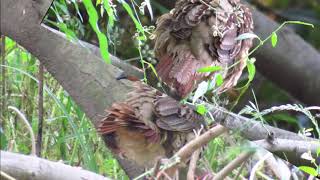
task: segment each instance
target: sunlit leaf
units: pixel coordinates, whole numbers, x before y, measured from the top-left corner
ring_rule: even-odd
[[[100,49],[101,55],[105,61],[109,64],[111,63],[110,57],[108,49],[108,42],[107,38],[100,30],[98,26],[98,14],[91,0],[83,0],[83,4],[84,4],[87,11],[89,15],[89,22],[91,26],[97,35],[99,42]]]
[[[223,78],[224,77],[220,74],[217,74],[215,80],[216,84],[218,87],[222,85],[224,81]]]
[[[202,105],[198,105],[196,106],[196,110],[199,114],[203,115],[206,114],[208,110],[207,110],[206,106],[201,104]]]
[[[318,175],[317,170],[312,167],[304,166],[299,166],[299,168],[301,171],[305,171],[304,172],[309,174],[313,176],[317,176]]]
[[[272,47],[275,47],[277,45],[278,39],[277,35],[274,31],[271,36],[271,41]]]
[[[115,17],[114,12],[110,4],[110,1],[108,0],[104,0],[103,5],[103,6],[107,13],[108,17],[108,28],[112,28],[114,26],[114,22],[116,18]]]
[[[255,58],[252,58],[247,61],[248,77],[249,81],[248,79],[248,83],[252,81],[254,78],[256,71],[255,64],[254,66]]]
[[[213,72],[221,70],[223,68],[220,66],[206,66],[208,67],[204,67],[197,70],[197,72],[205,73],[209,72]]]
[[[147,37],[145,36],[143,27],[136,17],[135,16],[130,6],[123,0],[119,0],[119,1],[127,12],[133,21],[137,29],[139,34],[138,39],[142,41],[148,40],[147,39]]]

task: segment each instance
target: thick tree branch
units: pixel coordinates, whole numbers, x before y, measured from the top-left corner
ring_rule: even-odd
[[[71,180],[69,179],[76,180],[90,179],[101,180],[108,180],[110,179],[83,169],[79,167],[74,167],[64,164],[60,162],[54,162],[32,156],[28,156],[9,152],[1,151],[1,158],[0,160],[1,170],[12,177],[16,179],[23,180],[27,180],[31,179],[36,180],[44,180],[42,179],[51,180]]]
[[[50,5],[49,0],[1,0],[1,33],[13,39],[34,55],[44,64],[46,68],[57,80],[83,110],[92,121],[95,126],[104,112],[104,109],[110,106],[115,101],[123,100],[126,96],[123,96],[131,90],[125,82],[116,80],[115,75],[120,71],[113,66],[107,64],[97,57],[92,55],[89,50],[69,41],[41,26],[39,21],[40,15],[44,15],[43,11],[50,7],[44,7],[45,4]],[[129,176],[134,177],[142,173],[143,169],[123,159],[118,158],[125,171]]]

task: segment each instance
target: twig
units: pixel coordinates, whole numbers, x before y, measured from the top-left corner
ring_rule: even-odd
[[[243,162],[238,172],[237,173],[237,174],[234,179],[236,180],[240,177],[241,173],[245,166],[245,162]]]
[[[256,144],[271,152],[293,152],[298,155],[300,155],[304,153],[309,152],[313,155],[316,156],[317,150],[318,149],[320,148],[320,142],[318,141],[302,141],[296,140],[282,139],[276,138],[271,143],[267,140],[262,140],[254,141]]]
[[[17,180],[6,173],[2,171],[0,171],[0,177],[6,178],[4,179],[9,180]],[[2,179],[3,178],[1,178],[1,179]]]
[[[6,104],[5,106],[6,98],[6,77],[5,79],[6,72],[5,68],[1,68],[2,82],[2,92],[1,103],[2,101],[1,106],[1,111],[0,116],[1,114],[4,118],[5,112]],[[0,48],[1,54],[1,65],[5,65],[6,64],[5,57],[5,36],[3,35],[1,35],[1,50]]]
[[[160,156],[157,160],[155,165],[153,169],[153,176],[156,177],[157,177],[157,173],[158,174],[160,169],[161,163],[162,158]]]
[[[190,180],[194,180],[195,178],[195,171],[197,167],[196,164],[197,166],[197,161],[198,161],[201,150],[202,149],[197,149],[192,155],[189,165],[189,167],[187,175],[187,179]]]
[[[226,166],[216,174],[216,176],[212,179],[215,180],[221,180],[223,179],[230,173],[240,165],[243,163],[254,154],[254,151],[246,151],[248,152],[241,153],[237,158],[232,161]]]
[[[266,155],[257,162],[251,170],[250,175],[250,176],[249,180],[254,180],[255,178],[255,174],[260,166],[261,166],[264,161],[273,155],[272,153],[267,153]]]
[[[38,87],[38,131],[36,145],[36,155],[39,157],[41,157],[42,141],[43,122],[43,90],[44,72],[44,67],[42,62],[40,62],[39,69],[39,79],[38,77],[39,82]]]
[[[31,140],[31,146],[32,144],[31,153],[29,154],[33,155],[36,155],[36,143],[35,136],[33,132],[32,128],[25,116],[24,114],[15,107],[11,106],[8,106],[8,109],[10,109],[16,112],[22,121],[26,126],[30,134]]]
[[[189,158],[192,154],[194,152],[198,149],[203,146],[209,142],[213,139],[217,137],[227,131],[227,127],[226,129],[225,127],[220,125],[216,125],[198,137],[189,142],[178,151],[175,155],[175,156],[180,157],[181,161],[181,162],[185,162],[187,158]]]

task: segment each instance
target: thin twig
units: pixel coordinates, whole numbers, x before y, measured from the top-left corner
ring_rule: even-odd
[[[251,170],[250,175],[250,176],[249,180],[253,180],[255,179],[255,175],[258,169],[266,159],[267,159],[273,155],[272,153],[268,153],[256,163]]]
[[[160,156],[157,160],[155,165],[153,169],[153,177],[156,177],[159,172],[161,164],[161,162],[162,158]]]
[[[1,114],[4,118],[5,112],[6,104],[5,106],[6,98],[6,80],[5,76],[6,74],[6,70],[5,68],[1,68],[2,82],[2,94],[1,101],[2,99],[1,107],[1,111],[0,116]],[[3,35],[1,35],[1,50],[0,48],[1,54],[1,65],[6,65],[5,56],[5,36]]]
[[[189,158],[192,154],[194,152],[201,147],[205,145],[213,139],[217,137],[227,131],[227,127],[226,129],[225,127],[220,125],[216,125],[198,137],[194,139],[181,148],[176,154],[175,156],[176,156],[180,157],[181,161],[181,162],[185,162],[187,158]]]
[[[0,176],[2,180],[2,177],[6,179],[7,180],[16,180],[16,179],[6,173],[2,171],[0,171]]]
[[[15,107],[11,106],[8,106],[8,109],[10,109],[16,112],[22,121],[26,126],[30,134],[31,140],[31,146],[32,144],[31,152],[30,154],[32,155],[36,155],[36,149],[35,136],[33,132],[32,128],[25,116],[24,114]]]
[[[248,151],[240,154],[237,158],[232,161],[226,166],[216,174],[216,176],[212,179],[215,180],[221,180],[223,179],[235,169],[240,165],[246,161],[254,154],[254,151]]]
[[[43,123],[43,90],[44,72],[44,67],[42,62],[40,62],[39,69],[39,74],[38,81],[39,79],[38,90],[38,131],[36,145],[36,155],[39,157],[41,157],[42,141]]]
[[[243,162],[238,172],[237,173],[237,174],[234,179],[236,180],[240,177],[241,173],[245,166],[245,162]]]
[[[202,149],[197,149],[192,155],[189,165],[189,167],[187,175],[187,179],[190,180],[194,180],[195,178],[195,171],[197,167],[197,161],[198,161],[201,150]]]

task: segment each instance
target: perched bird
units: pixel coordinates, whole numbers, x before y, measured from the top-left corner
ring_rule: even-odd
[[[222,69],[218,72],[224,76],[224,83],[219,87],[218,92],[223,92],[231,87],[235,86],[246,64],[246,59],[248,52],[252,45],[252,39],[235,40],[240,35],[246,33],[251,33],[253,29],[252,15],[248,7],[240,3],[240,0],[178,0],[174,9],[169,13],[162,15],[157,21],[157,27],[154,34],[155,42],[155,54],[159,62],[156,67],[157,73],[161,81],[165,83],[178,97],[183,98],[195,89],[200,82],[210,78],[214,79],[215,73],[199,73],[197,70],[204,67],[213,66],[220,66]]]
[[[134,90],[129,93],[126,101],[122,102],[114,103],[111,108],[107,110],[107,114],[101,121],[98,130],[102,135],[109,148],[121,157],[126,158],[135,162],[142,167],[149,168],[153,167],[158,157],[170,157],[191,139],[194,135],[193,129],[197,130],[205,125],[204,119],[201,115],[196,113],[191,107],[182,104],[168,96],[140,82],[134,82],[133,86]]]

